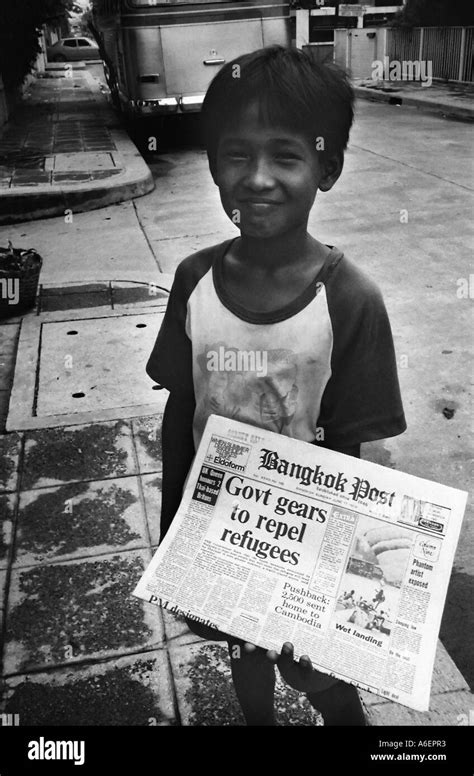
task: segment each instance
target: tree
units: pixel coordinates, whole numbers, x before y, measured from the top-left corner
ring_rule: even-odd
[[[474,8],[471,3],[466,3],[465,0],[407,0],[405,7],[395,17],[392,24],[411,27],[418,26],[470,26],[474,24]]]
[[[73,5],[73,0],[1,0],[0,9],[0,69],[6,89],[11,90],[19,86],[30,71],[40,50],[39,41],[39,36],[42,26],[47,22],[58,22],[64,17]]]
[[[91,35],[91,26],[93,23],[92,10],[87,10],[81,15],[80,26],[81,30],[83,34],[87,35]]]

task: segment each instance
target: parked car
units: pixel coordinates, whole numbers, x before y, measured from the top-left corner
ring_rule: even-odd
[[[53,45],[47,48],[47,56],[49,62],[60,62],[90,60],[100,60],[99,48],[94,41],[84,37],[70,37],[60,39]]]

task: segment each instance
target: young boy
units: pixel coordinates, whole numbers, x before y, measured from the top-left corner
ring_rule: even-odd
[[[239,57],[223,67],[211,83],[203,105],[202,118],[210,170],[226,213],[240,230],[240,237],[195,253],[179,264],[163,323],[146,369],[150,376],[170,391],[163,421],[163,498],[161,526],[163,537],[179,505],[183,484],[209,414],[216,413],[358,457],[361,443],[402,433],[405,428],[389,322],[378,287],[336,249],[321,243],[307,232],[308,217],[318,191],[329,191],[340,176],[353,117],[353,92],[344,74],[331,66],[317,66],[301,52],[274,46]],[[308,657],[294,662],[292,644],[283,645],[281,655],[246,644],[235,650],[237,640],[190,623],[192,630],[205,638],[228,638],[233,679],[247,725],[275,725],[273,698],[276,664],[290,685],[306,693],[312,705],[322,713],[326,725],[362,725],[366,723],[356,688],[315,671]],[[260,354],[260,369],[230,372],[209,356],[227,352]]]

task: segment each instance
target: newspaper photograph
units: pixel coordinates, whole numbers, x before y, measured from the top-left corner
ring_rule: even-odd
[[[295,659],[307,654],[316,669],[419,711],[427,711],[438,634],[453,560],[467,498],[465,492],[215,415],[209,419],[188,477],[180,506],[167,534],[134,591],[134,595],[266,649],[280,650],[286,640],[295,644]]]

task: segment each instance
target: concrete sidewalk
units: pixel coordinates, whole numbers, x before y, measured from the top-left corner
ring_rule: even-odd
[[[361,99],[385,102],[397,105],[405,105],[435,112],[443,116],[463,120],[474,120],[474,84],[463,84],[435,82],[429,86],[423,86],[421,82],[409,81],[374,81],[370,79],[355,79],[354,88],[356,96]]]
[[[154,186],[152,175],[137,149],[121,126],[98,83],[84,67],[74,63],[74,67],[66,65],[49,65],[46,73],[38,75],[0,138],[0,224],[10,223],[93,209],[140,196],[152,190]]]

